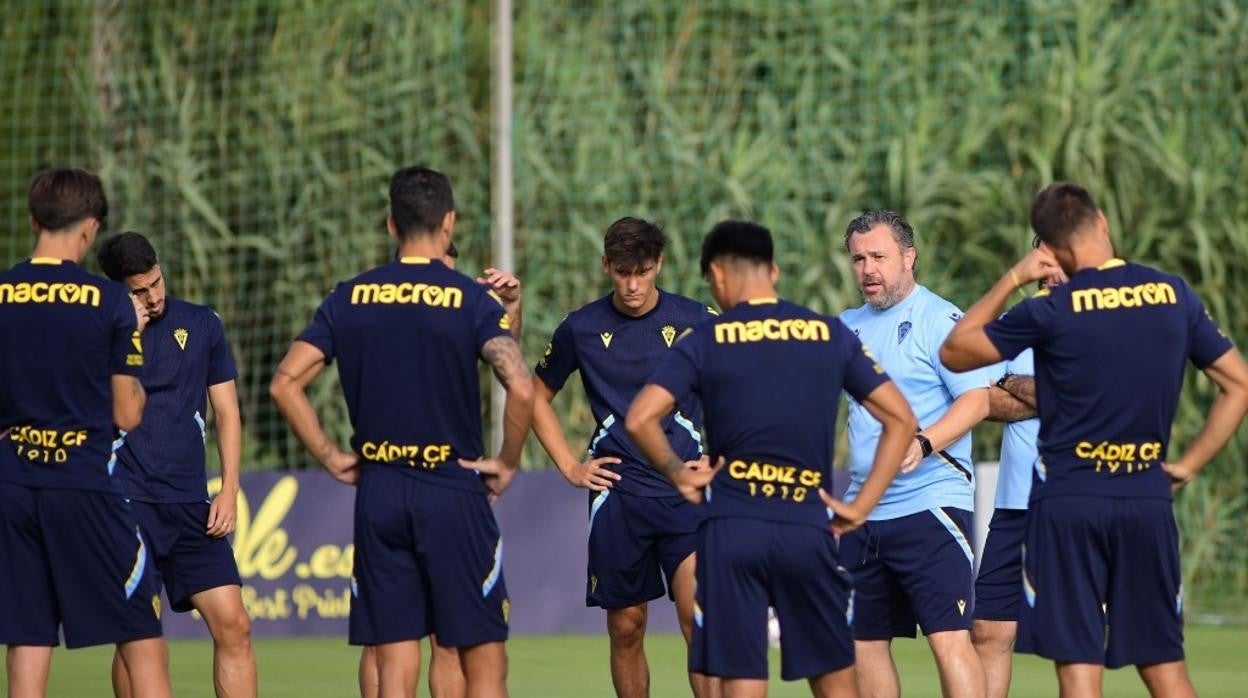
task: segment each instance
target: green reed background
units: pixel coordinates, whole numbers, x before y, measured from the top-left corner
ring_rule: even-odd
[[[902,210],[918,231],[920,281],[965,307],[1028,247],[1027,210],[1032,193],[1055,177],[1084,182],[1106,211],[1123,256],[1184,274],[1233,338],[1248,332],[1248,10],[1243,2],[1081,2],[1050,0],[806,0],[626,1],[517,4],[514,27],[516,258],[526,294],[525,354],[536,358],[563,313],[608,291],[597,262],[602,229],[625,213],[662,219],[672,239],[662,280],[667,288],[708,300],[695,268],[700,236],[720,217],[751,217],[776,231],[784,295],[831,313],[859,303],[840,240],[845,223],[865,207]],[[112,201],[111,230],[140,230],[155,239],[173,293],[214,306],[224,318],[239,362],[249,468],[302,467],[309,463],[266,398],[271,369],[335,281],[386,259],[391,251],[378,225],[386,213],[386,178],[401,164],[424,163],[448,172],[456,186],[463,268],[471,272],[489,264],[490,7],[486,1],[299,0],[157,3],[7,0],[0,39],[0,212],[10,232],[0,242],[6,265],[29,252],[24,188],[38,168],[67,162],[102,172]],[[1191,608],[1242,614],[1248,589],[1248,469],[1241,435],[1178,500]],[[1214,391],[1193,372],[1174,429],[1178,446],[1194,437]],[[333,432],[344,440],[350,428],[333,379],[316,384],[312,398]],[[588,436],[593,421],[574,381],[557,402],[574,440]],[[999,426],[979,431],[978,454],[995,458]],[[525,467],[545,467],[544,454],[531,444]]]

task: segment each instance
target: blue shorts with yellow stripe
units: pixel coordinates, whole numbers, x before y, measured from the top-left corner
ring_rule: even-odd
[[[133,641],[161,636],[159,585],[153,561],[128,502],[119,494],[89,491],[34,488],[0,481],[0,645],[58,646],[60,628],[69,648]]]
[[[507,640],[510,605],[503,576],[503,542],[484,487],[478,492],[438,485],[389,465],[363,463],[355,499],[354,561],[348,641],[354,645],[375,645],[418,639],[435,632],[441,647],[464,647]]]
[[[853,577],[856,593],[854,631],[856,639],[867,640],[916,636],[916,624],[926,636],[936,632],[971,629],[974,597],[973,551],[970,544],[971,512],[953,507],[941,507],[893,519],[869,521],[859,529],[843,536],[840,541],[840,559]]]

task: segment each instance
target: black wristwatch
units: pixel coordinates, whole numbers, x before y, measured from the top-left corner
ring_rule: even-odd
[[[933,452],[933,447],[929,439],[921,433],[915,435],[915,438],[920,445],[923,457],[929,457]]]

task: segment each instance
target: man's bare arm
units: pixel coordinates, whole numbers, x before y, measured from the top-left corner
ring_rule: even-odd
[[[491,365],[496,377],[506,390],[503,419],[503,441],[498,457],[508,468],[513,469],[518,465],[525,439],[532,425],[533,413],[534,390],[529,369],[523,358],[518,344],[511,336],[490,338],[483,346],[481,352],[482,358]]]
[[[138,377],[121,374],[112,374],[110,380],[113,396],[113,420],[117,427],[125,431],[130,431],[138,427],[141,422],[146,400],[146,394]]]
[[[306,387],[323,370],[325,357],[321,350],[307,342],[295,340],[278,367],[270,385],[269,394],[301,443],[334,478],[353,485],[359,473],[356,467],[357,457],[339,450],[324,431],[306,393]]]
[[[1034,378],[1030,376],[1008,375],[998,384],[989,388],[989,412],[987,420],[997,422],[1015,422],[1033,418],[1037,415],[1034,400]],[[1020,392],[1015,394],[1014,389]]]

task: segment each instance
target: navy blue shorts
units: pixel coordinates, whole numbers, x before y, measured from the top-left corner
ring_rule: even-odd
[[[828,530],[812,526],[741,518],[713,518],[701,527],[697,551],[694,625],[689,664],[690,671],[727,678],[768,679],[768,606],[774,607],[781,630],[781,671],[784,681],[816,677],[853,666],[854,652],[851,625],[855,599],[849,575],[838,563],[835,539]]]
[[[856,598],[854,622],[855,639],[874,640],[916,636],[916,623],[927,636],[938,631],[970,630],[973,616],[973,553],[969,540],[972,512],[945,506],[894,519],[870,521],[860,528],[842,537],[840,541],[840,558],[853,577]]]
[[[159,587],[154,565],[132,511],[121,495],[101,492],[34,488],[0,481],[0,645],[58,646],[58,627],[63,628],[66,646],[72,648],[132,641],[161,636]]]
[[[590,498],[586,605],[608,609],[627,608],[661,597],[669,588],[677,567],[695,550],[697,529],[703,520],[703,511],[678,495],[667,497],[645,497],[605,489]]]
[[[131,506],[150,546],[163,585],[173,610],[177,612],[187,612],[192,610],[191,596],[203,591],[227,585],[241,586],[241,581],[232,549],[227,539],[210,537],[206,532],[210,504],[205,502],[161,504],[131,500]]]
[[[354,520],[354,561],[348,642],[354,645],[375,645],[423,638],[435,632],[439,646],[462,647],[507,640],[510,605],[502,573],[503,543],[484,489],[475,492],[430,484],[389,466],[365,464],[357,487]]]
[[[1026,529],[1027,511],[1014,509],[996,509],[993,514],[981,559],[978,575],[975,584],[975,599],[974,618],[978,620],[999,621],[1017,621],[1022,590],[1022,550]]]
[[[1157,498],[1068,497],[1041,498],[1031,504],[1023,558],[1025,603],[1021,605],[1017,650],[1064,662],[1100,664],[1110,668],[1184,660],[1182,601],[1178,533],[1170,500]]]

